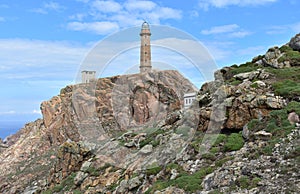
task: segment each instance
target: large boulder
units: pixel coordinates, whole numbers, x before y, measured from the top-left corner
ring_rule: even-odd
[[[290,40],[289,45],[293,50],[300,51],[300,33],[298,34]]]
[[[269,49],[262,60],[262,63],[266,66],[270,66],[276,68],[281,68],[290,67],[291,65],[289,61],[285,61],[281,62],[279,59],[283,56],[283,54],[278,47],[274,47]]]

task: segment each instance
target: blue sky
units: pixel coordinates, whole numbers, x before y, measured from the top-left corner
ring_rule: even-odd
[[[200,0],[178,1],[171,0],[147,1],[125,0],[121,1],[79,0],[47,0],[43,1],[29,0],[24,1],[14,0],[0,0],[0,87],[1,91],[0,100],[0,135],[5,127],[1,126],[2,121],[24,123],[41,117],[39,109],[41,101],[46,100],[59,93],[60,89],[65,86],[73,83],[81,63],[87,54],[96,43],[112,33],[134,26],[140,26],[143,20],[147,20],[151,24],[168,25],[184,31],[201,41],[211,54],[219,67],[245,62],[258,54],[263,54],[270,46],[281,45],[289,41],[292,36],[300,32],[300,14],[299,10],[300,4],[299,0]]]

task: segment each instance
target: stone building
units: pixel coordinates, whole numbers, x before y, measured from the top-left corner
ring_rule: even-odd
[[[89,71],[85,70],[81,72],[82,76],[82,83],[90,83],[91,81],[96,79],[96,71]]]
[[[146,22],[145,21],[142,25],[141,31],[140,33],[141,39],[140,56],[140,73],[148,72],[151,71],[152,67],[151,62],[151,51],[150,38],[151,34],[149,24]]]

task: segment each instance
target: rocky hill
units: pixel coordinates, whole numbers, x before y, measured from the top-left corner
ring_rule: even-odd
[[[300,174],[298,170],[300,163],[300,133],[299,124],[300,104],[300,33],[286,45],[270,48],[265,55],[256,57],[250,62],[237,66],[225,67],[215,72],[215,80],[204,84],[198,92],[196,100],[189,109],[183,109],[183,94],[196,91],[191,83],[176,71],[164,71],[102,78],[89,84],[78,84],[64,88],[59,95],[41,104],[43,118],[28,124],[15,135],[11,137],[5,142],[0,142],[0,193],[180,193],[300,193]]]

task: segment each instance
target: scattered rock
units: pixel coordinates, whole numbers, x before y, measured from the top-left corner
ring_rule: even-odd
[[[75,177],[74,180],[74,184],[76,185],[80,185],[88,175],[88,173],[85,173],[81,171],[79,171]]]
[[[176,178],[179,174],[176,169],[172,169],[171,171],[171,175],[170,180],[176,179]]]
[[[251,72],[242,73],[232,76],[235,78],[240,80],[244,80],[247,79],[251,81],[252,80],[255,78],[257,78],[260,73],[260,71],[253,71]]]
[[[150,154],[152,152],[153,148],[153,146],[151,145],[146,145],[140,149],[139,153],[144,154]]]
[[[131,190],[139,186],[140,184],[141,186],[141,182],[139,178],[140,177],[136,177],[131,179],[128,181],[128,189]]]
[[[299,115],[295,112],[291,112],[290,114],[289,112],[288,118],[289,122],[293,125],[296,123],[299,123],[300,122]]]
[[[255,84],[260,88],[262,88],[266,87],[266,84],[262,81],[259,80],[252,83]]]
[[[248,128],[248,124],[247,124],[245,125],[244,126],[242,132],[243,139],[244,137],[247,141],[249,138],[250,132]]]
[[[265,131],[259,131],[255,133],[254,134],[255,138],[261,140],[267,141],[268,140],[272,137],[272,134]]]

